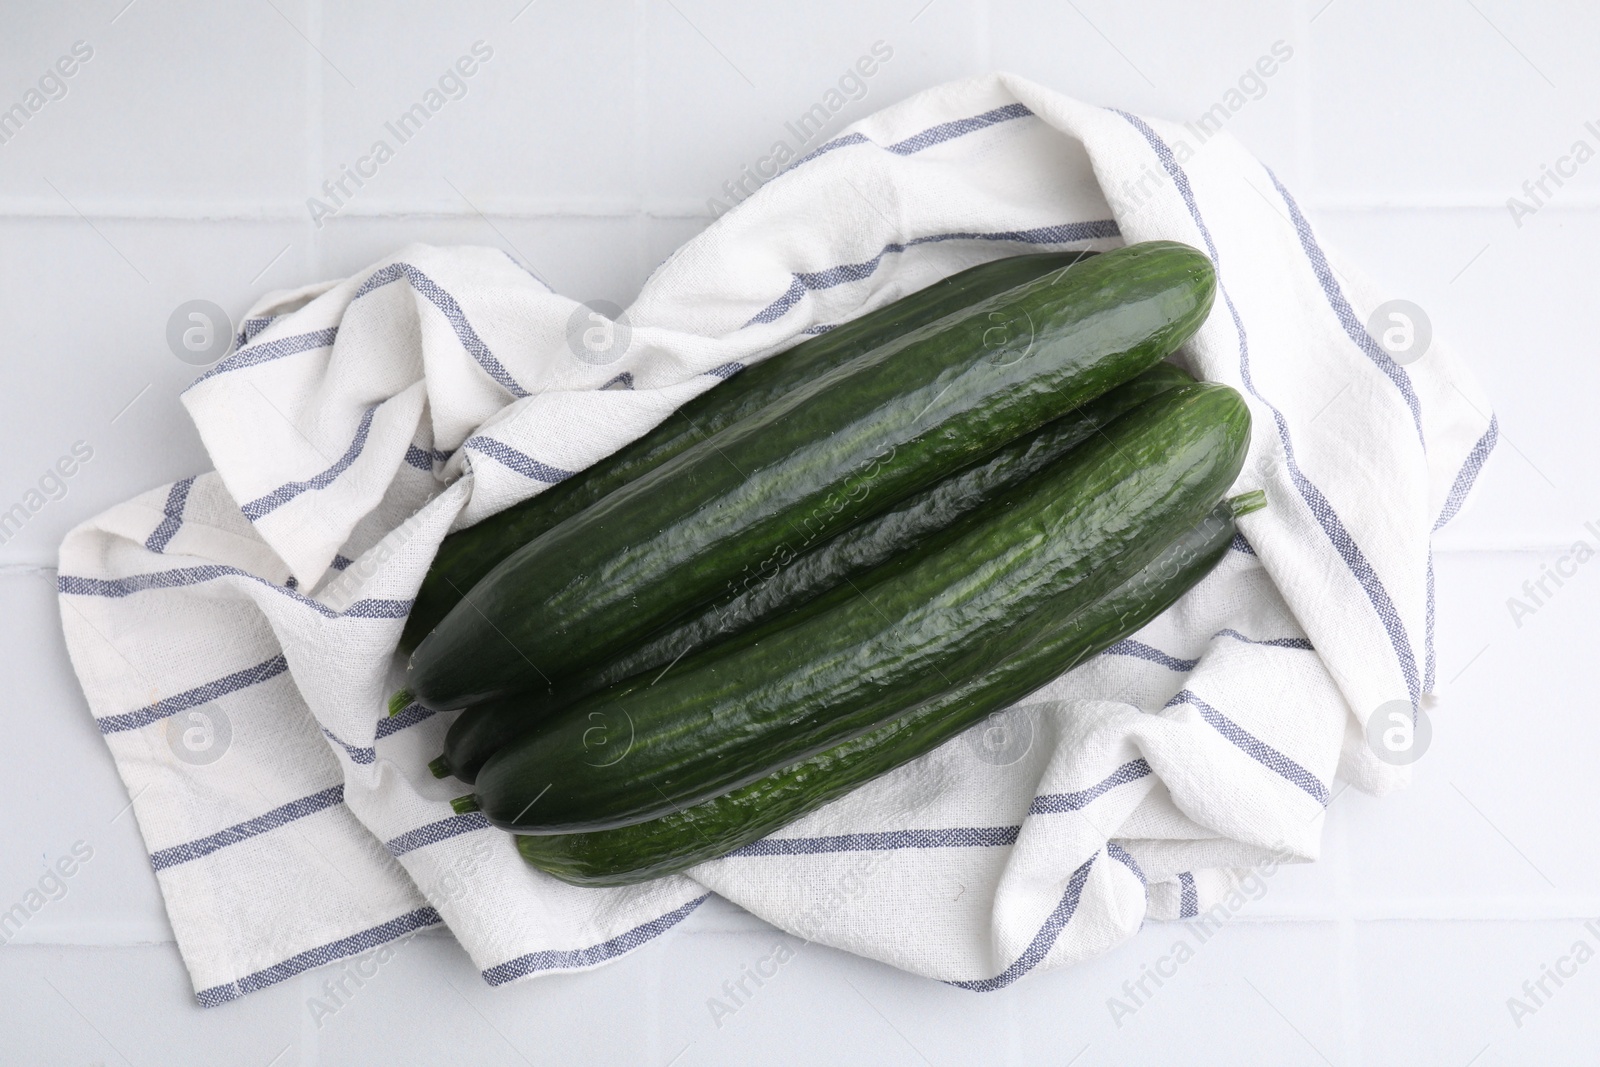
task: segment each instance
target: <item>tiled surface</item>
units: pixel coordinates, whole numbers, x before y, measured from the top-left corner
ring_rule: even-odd
[[[1581,4],[1246,0],[1220,5],[1023,0],[859,0],[777,8],[701,0],[394,5],[291,0],[217,6],[159,0],[97,2],[10,11],[0,41],[0,104],[17,99],[81,39],[95,54],[0,152],[0,417],[7,457],[0,506],[21,497],[47,465],[81,439],[96,456],[0,553],[0,631],[6,651],[9,772],[0,781],[0,907],[23,896],[52,859],[84,841],[94,856],[0,953],[0,1063],[348,1064],[462,1060],[480,1063],[1024,1063],[1545,1064],[1592,1060],[1600,963],[1586,964],[1526,1013],[1507,1005],[1582,940],[1600,950],[1600,861],[1593,652],[1600,634],[1600,562],[1584,568],[1519,627],[1505,602],[1600,516],[1593,399],[1600,391],[1588,324],[1600,223],[1600,162],[1585,168],[1518,226],[1504,204],[1600,118],[1593,53],[1600,16]],[[1207,110],[1280,40],[1294,53],[1228,125],[1273,167],[1352,263],[1424,308],[1478,369],[1497,405],[1504,440],[1473,508],[1438,539],[1440,681],[1435,741],[1409,792],[1378,800],[1346,791],[1333,802],[1321,863],[1277,873],[1262,896],[1128,1013],[1109,1003],[1192,930],[1153,923],[1112,956],[979,997],[783,936],[725,904],[710,903],[674,933],[606,969],[490,991],[449,937],[429,934],[404,945],[331,1016],[310,1007],[340,969],[322,969],[211,1012],[195,1009],[119,779],[88,718],[61,645],[51,566],[63,532],[113,502],[206,465],[176,396],[195,373],[165,349],[165,317],[185,299],[212,299],[237,317],[261,291],[347,273],[409,241],[500,245],[571,296],[626,302],[661,258],[706,223],[707,204],[878,40],[895,51],[828,131],[929,84],[998,66],[1089,100],[1191,120]],[[494,53],[334,217],[314,227],[305,203],[480,40]],[[794,950],[777,977],[729,1016],[712,1013],[723,983],[782,943]]]

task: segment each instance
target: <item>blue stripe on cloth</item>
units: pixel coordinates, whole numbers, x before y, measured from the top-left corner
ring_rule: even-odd
[[[1286,637],[1259,639],[1251,638],[1231,628],[1224,628],[1212,636],[1226,636],[1243,643],[1265,646],[1308,651],[1314,651],[1313,645],[1308,639],[1301,637]]]
[[[1137,758],[1122,765],[1102,782],[1080,791],[1039,795],[1030,803],[1029,815],[1058,814],[1079,810],[1116,786],[1138,780],[1150,774],[1152,770],[1144,758]]]
[[[911,155],[933,146],[997,124],[1034,115],[1029,108],[1020,103],[1013,103],[970,117],[941,123],[886,146],[880,146],[886,151],[903,156]],[[836,149],[858,144],[877,145],[861,133],[849,133],[828,141],[810,153],[795,161],[781,173],[786,174],[811,160]]]
[[[916,153],[938,144],[963,136],[968,133],[1011,120],[1032,116],[1031,110],[1021,103],[1013,103],[989,111],[979,115],[938,124],[893,144],[886,146],[888,151],[904,156]]]
[[[635,380],[632,372],[624,371],[615,376],[599,387],[601,391],[613,389],[631,390],[635,389]]]
[[[809,855],[846,852],[911,849],[988,847],[1015,844],[1020,827],[1008,826],[949,828],[857,833],[809,838],[764,838],[726,854],[725,858],[740,858]]]
[[[585,968],[609,960],[633,950],[679,923],[709,898],[707,893],[670,912],[595,946],[573,950],[547,950],[522,956],[482,971],[483,978],[490,986],[498,986],[541,971]]]
[[[1250,373],[1247,335],[1241,318],[1221,277],[1221,266],[1215,242],[1205,224],[1186,174],[1165,142],[1142,120],[1128,112],[1112,109],[1143,135],[1181,194],[1218,273],[1218,287],[1234,323],[1239,340],[1241,380],[1248,392],[1271,411],[1292,481],[1311,512],[1368,597],[1389,638],[1414,709],[1420,700],[1420,677],[1410,638],[1387,590],[1324,494],[1299,469],[1286,420],[1280,411],[1256,389]]]
[[[436,712],[414,701],[394,716],[386,716],[378,720],[375,733],[376,739],[382,739],[434,716]]]
[[[372,765],[376,759],[375,748],[354,746],[343,740],[325,727],[321,727],[322,731],[326,737],[345,752],[353,762],[359,765]]]
[[[160,871],[207,856],[236,843],[261,835],[294,821],[341,804],[343,800],[343,785],[339,784],[273,809],[259,816],[198,839],[152,852],[151,861],[154,870]]]
[[[243,321],[235,339],[235,348],[242,348],[256,337],[274,321],[277,316],[266,316],[264,317],[249,318]]]
[[[336,554],[330,565],[335,571],[343,571],[353,564],[354,560],[337,553]]]
[[[409,613],[413,600],[367,599],[355,601],[341,613],[294,590],[280,586],[236,567],[214,564],[152,572],[119,579],[98,579],[69,575],[57,575],[58,594],[67,595],[119,598],[150,590],[188,587],[225,577],[239,577],[251,580],[290,598],[328,618],[404,619]]]
[[[850,133],[842,135],[824,143],[816,149],[796,160],[784,169],[781,173],[785,174],[818,157],[838,149],[859,144],[876,145],[861,133]]]
[[[990,992],[1006,987],[1022,977],[1046,958],[1060,933],[1071,919],[1081,898],[1081,892],[1095,857],[1091,857],[1072,874],[1062,898],[1028,946],[1014,963],[999,975],[993,978],[970,981],[955,981],[947,984],[974,992]]]
[[[1235,532],[1230,543],[1230,549],[1241,552],[1248,555],[1255,556],[1255,551],[1242,533]]]
[[[315,350],[332,345],[336,339],[339,327],[335,326],[280,338],[240,349],[194,380],[185,391],[210,378],[233,371],[262,364],[292,355]]]
[[[1067,223],[1025,230],[981,232],[967,231],[928,235],[904,242],[885,245],[877,255],[863,262],[839,265],[818,271],[793,273],[790,285],[784,293],[745,323],[744,327],[776,321],[796,305],[806,292],[825,289],[865,279],[874,273],[886,255],[902,253],[913,246],[956,240],[980,240],[1045,245],[1072,243],[1121,236],[1115,220],[1095,220],[1086,222]]]
[[[1198,896],[1196,884],[1191,872],[1181,872],[1177,875],[1180,885],[1180,898],[1179,919],[1190,918],[1198,916]]]
[[[357,934],[300,953],[278,964],[224,985],[216,986],[197,992],[196,999],[202,1007],[214,1007],[295,976],[307,970],[368,951],[417,930],[440,924],[442,920],[433,907],[423,907]]]
[[[423,471],[431,473],[435,463],[447,461],[452,453],[436,449],[425,449],[413,444],[408,446],[404,459],[407,464]]]
[[[1013,845],[1018,838],[1020,826],[1003,826],[942,828],[859,833],[803,838],[765,838],[728,853],[727,858],[743,858],[824,854],[853,851],[884,851],[902,849],[992,847]],[[1058,814],[1078,810],[1116,786],[1140,779],[1152,773],[1146,761],[1141,758],[1126,762],[1103,781],[1081,791],[1041,795],[1031,802],[1029,815]]]
[[[1201,660],[1178,658],[1147,644],[1133,639],[1123,639],[1104,650],[1103,655],[1118,655],[1139,658],[1158,664],[1178,673],[1187,673],[1195,669]],[[1231,628],[1223,628],[1212,637],[1225,636],[1246,644],[1299,650],[1314,651],[1309,639],[1298,637],[1286,637],[1262,639],[1251,638]]]
[[[1433,692],[1435,678],[1436,661],[1435,650],[1435,583],[1433,549],[1430,536],[1427,562],[1426,581],[1426,609],[1425,616],[1423,693]]]
[[[1142,885],[1148,888],[1148,879],[1135,858],[1121,845],[1113,841],[1108,841],[1106,847],[1108,855],[1128,868],[1139,880]]]
[[[158,701],[143,708],[128,712],[109,715],[96,720],[100,731],[104,735],[138,729],[167,718],[181,711],[200,706],[227,694],[255,685],[284,673],[288,669],[285,655],[279,654],[260,663]]]
[[[196,479],[191,477],[173,483],[163,507],[163,519],[144,544],[148,551],[159,554],[163,552],[181,526],[183,513],[188,495]]]
[[[530,479],[551,484],[557,483],[573,476],[574,472],[544,464],[497,440],[483,435],[474,435],[465,441],[463,447],[481,453],[494,459],[509,469]]]
[[[241,506],[241,511],[252,522],[258,521],[274,510],[310,490],[321,490],[332,484],[336,478],[351,466],[364,448],[376,410],[375,406],[366,409],[359,423],[352,441],[341,458],[324,470],[307,480],[286,483],[268,494]]]
[[[745,369],[745,365],[737,361],[733,361],[714,367],[703,373],[725,380]]]
[[[1487,429],[1469,454],[1453,483],[1440,514],[1433,527],[1436,532],[1453,519],[1460,511],[1483,466],[1497,444],[1498,436],[1497,416],[1492,415]]]
[[[1262,165],[1288,209],[1303,249],[1334,313],[1349,338],[1391,381],[1401,394],[1411,413],[1420,444],[1425,452],[1427,448],[1422,426],[1419,401],[1407,371],[1399,364],[1373,339],[1345,296],[1309,224],[1292,196],[1270,168]]]
[[[1489,426],[1469,454],[1453,482],[1439,516],[1433,527],[1433,531],[1438,531],[1458,514],[1478,475],[1497,443],[1498,437],[1497,415],[1491,415]],[[1435,583],[1432,548],[1430,543],[1427,576],[1427,607],[1425,640],[1426,652],[1424,682],[1424,692],[1431,692],[1434,686],[1436,665],[1435,648]]]
[[[439,285],[411,264],[398,262],[374,272],[358,289],[352,298],[352,302],[387,284],[403,279],[416,291],[429,300],[448,320],[460,344],[488,375],[516,399],[531,395],[510,374],[484,343],[465,316],[457,301]]]
[[[396,836],[384,843],[391,855],[397,857],[419,848],[463,834],[493,828],[485,816],[480,811],[456,815],[424,825]]]
[[[1195,708],[1206,722],[1246,754],[1304,791],[1325,808],[1330,801],[1329,790],[1319,779],[1293,760],[1245,730],[1222,713],[1202,700],[1189,689],[1183,689],[1165,704],[1167,708],[1187,704]]]
[[[1186,673],[1193,670],[1199,663],[1199,659],[1179,659],[1149,645],[1132,639],[1123,639],[1105,649],[1102,655],[1130,656],[1146,660],[1180,673]]]

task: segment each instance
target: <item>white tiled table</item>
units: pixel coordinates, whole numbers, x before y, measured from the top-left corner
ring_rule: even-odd
[[[1518,1027],[1506,1002],[1572,946],[1600,910],[1600,726],[1593,685],[1600,632],[1600,562],[1590,563],[1518,627],[1505,602],[1600,517],[1600,365],[1593,341],[1600,162],[1589,163],[1519,227],[1504,202],[1561,155],[1600,117],[1600,11],[1572,0],[1537,7],[1500,0],[1264,0],[1214,5],[1025,0],[831,0],[790,9],[708,0],[468,1],[399,15],[379,1],[241,0],[228,4],[95,0],[70,6],[9,4],[0,28],[0,107],[10,106],[80,39],[94,54],[0,152],[0,510],[79,440],[94,457],[0,552],[0,633],[5,651],[7,761],[0,788],[0,908],[21,897],[51,860],[82,839],[94,856],[0,953],[0,1062],[178,1064],[679,1062],[1479,1064],[1593,1062],[1600,1047],[1600,963],[1586,964]],[[210,466],[176,397],[196,372],[167,351],[164,323],[178,303],[204,297],[238,315],[260,291],[345,274],[411,240],[506,246],[570,296],[627,303],[653,265],[707,222],[707,204],[878,40],[895,53],[828,130],[924,87],[991,68],[1009,69],[1088,100],[1176,118],[1197,118],[1281,39],[1294,55],[1227,126],[1280,173],[1328,240],[1431,319],[1475,364],[1495,400],[1503,436],[1473,508],[1438,539],[1440,680],[1435,739],[1409,792],[1379,800],[1345,791],[1331,806],[1323,861],[1277,874],[1266,893],[1118,1027],[1105,1003],[1170,945],[1177,931],[1155,922],[1112,956],[980,997],[811,945],[720,1028],[705,1002],[782,935],[715,901],[673,932],[608,968],[490,991],[446,934],[408,943],[335,1017],[316,1023],[306,1005],[332,975],[317,970],[213,1011],[195,1008],[122,787],[66,663],[53,591],[55,547],[69,526],[136,492]],[[305,202],[480,38],[494,56],[334,219],[313,227]]]

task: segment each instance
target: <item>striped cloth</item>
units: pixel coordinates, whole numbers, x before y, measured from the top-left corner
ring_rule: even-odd
[[[1314,859],[1336,778],[1379,793],[1405,780],[1364,745],[1362,725],[1386,701],[1417,707],[1434,685],[1431,532],[1457,513],[1497,435],[1482,391],[1441,344],[1400,367],[1363,325],[1384,295],[1334,265],[1287,188],[1225,133],[1197,145],[1182,126],[1074,102],[1015,77],[994,74],[930,90],[858,123],[769,183],[663,262],[626,315],[632,337],[609,363],[570,343],[589,315],[497,249],[412,247],[352,278],[269,296],[248,313],[234,353],[198,378],[184,397],[217,469],[137,497],[72,531],[60,550],[60,603],[71,658],[130,795],[200,1002],[212,1005],[444,922],[492,985],[607,962],[672,929],[714,891],[788,931],[976,991],[1109,950],[1142,924],[1225,908],[1263,864]],[[1180,356],[1197,375],[1239,388],[1254,411],[1254,441],[1237,490],[1264,489],[1269,499],[1213,575],[1163,618],[996,720],[735,855],[638,888],[572,889],[521,864],[508,837],[445,803],[461,786],[428,775],[449,718],[415,706],[386,719],[400,625],[441,537],[581,470],[744,365],[980,261],[1040,248],[1107,248],[1159,237],[1209,252],[1222,280],[1215,312]]]

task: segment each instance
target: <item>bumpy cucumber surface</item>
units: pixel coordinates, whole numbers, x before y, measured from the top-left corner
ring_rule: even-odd
[[[1226,553],[1236,528],[1235,515],[1251,509],[1253,502],[1220,504],[1201,524],[1188,530],[1128,581],[1075,614],[1023,622],[1033,639],[991,671],[878,728],[729,793],[644,823],[590,833],[517,836],[518,849],[528,863],[569,883],[584,886],[630,885],[680,872],[759,840],[848,792],[933,750],[997,710],[1012,704],[1150,622],[1204,577]]]
[[[971,267],[764,360],[690,400],[665,421],[635,441],[544,492],[445,538],[420,588],[400,641],[402,651],[411,652],[479,580],[519,547],[623,485],[656,468],[704,438],[760,410],[807,381],[894,338],[1013,287],[1069,265],[1095,252],[1053,252],[1016,256]]]
[[[640,822],[718,796],[866,731],[994,669],[1016,652],[1015,630],[1038,611],[1060,616],[1080,610],[1125,580],[1211,510],[1238,473],[1247,447],[1249,414],[1240,395],[1223,385],[1199,384],[1171,389],[1111,423],[1097,437],[962,521],[962,532],[927,552],[885,565],[889,576],[869,583],[861,594],[753,641],[734,640],[693,655],[659,678],[637,677],[579,701],[489,759],[478,775],[473,801],[497,826],[536,834],[596,830]]]
[[[1096,256],[912,332],[813,380],[784,399],[709,438],[526,544],[487,575],[412,653],[407,690],[426,705],[445,710],[573,675],[604,661],[679,615],[712,600],[749,562],[817,543],[1146,370],[1193,333],[1210,309],[1216,282],[1209,259],[1191,247],[1150,241]]]
[[[972,465],[798,556],[783,553],[747,566],[732,585],[732,595],[673,625],[598,669],[543,692],[514,694],[477,704],[462,713],[447,732],[443,757],[431,765],[438,776],[451,775],[470,784],[485,761],[499,748],[570,702],[641,672],[663,668],[689,652],[784,613],[907,552],[913,552],[958,519],[1055,461],[1114,419],[1163,391],[1194,382],[1188,374],[1170,363],[1162,363],[1120,387],[1000,449]]]

